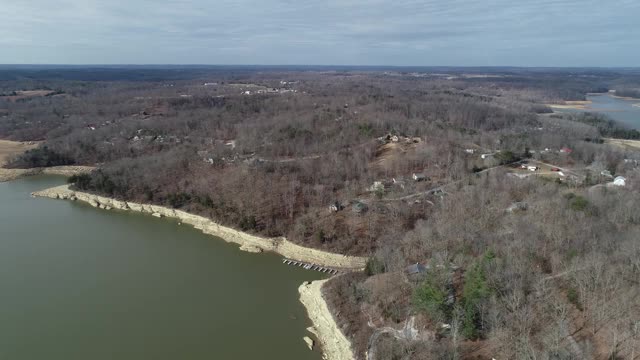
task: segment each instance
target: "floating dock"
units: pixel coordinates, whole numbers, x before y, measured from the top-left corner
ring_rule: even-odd
[[[307,270],[319,271],[320,272],[335,275],[339,273],[339,271],[335,269],[329,268],[314,264],[302,262],[285,258],[285,259],[282,260],[283,264],[301,267]]]

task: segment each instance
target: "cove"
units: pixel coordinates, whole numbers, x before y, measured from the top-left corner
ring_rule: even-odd
[[[629,128],[633,129],[640,130],[640,100],[630,100],[617,98],[608,94],[591,94],[586,97],[591,102],[586,110],[564,109],[554,109],[554,111],[561,112],[594,112],[604,114]]]
[[[276,254],[253,254],[242,252],[235,246],[169,219],[160,219],[138,213],[100,210],[80,203],[29,197],[31,192],[65,183],[63,177],[37,176],[0,184],[0,358],[17,359],[237,359],[320,360],[320,352],[309,351],[302,339],[310,325],[303,307],[298,300],[298,286],[305,281],[320,279],[322,274],[284,265]]]

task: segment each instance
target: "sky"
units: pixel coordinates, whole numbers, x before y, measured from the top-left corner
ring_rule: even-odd
[[[563,66],[640,67],[640,0],[630,0],[322,0],[18,0],[0,0],[0,64],[244,64],[267,65],[385,65],[408,66]]]

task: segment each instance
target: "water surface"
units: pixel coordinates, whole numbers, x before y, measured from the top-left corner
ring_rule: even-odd
[[[625,125],[630,128],[640,130],[640,100],[626,100],[614,97],[607,94],[600,94],[596,95],[590,95],[586,97],[593,103],[589,105],[589,109],[583,110],[561,109],[554,109],[554,111],[570,111],[568,112],[584,111],[595,112],[607,115],[609,117]]]
[[[298,300],[297,288],[303,281],[318,279],[322,274],[282,265],[279,256],[271,254],[252,254],[241,252],[238,248],[169,219],[159,219],[143,214],[100,210],[79,203],[29,197],[30,192],[61,184],[65,179],[53,177],[35,177],[0,184],[0,359],[23,360],[43,359],[52,360],[125,360],[230,359],[319,360],[320,354],[308,350],[302,339],[309,324],[304,309]]]

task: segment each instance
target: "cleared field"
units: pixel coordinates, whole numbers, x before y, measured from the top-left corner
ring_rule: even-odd
[[[605,143],[606,143],[618,146],[625,148],[637,150],[640,149],[640,140],[636,140],[614,139],[605,139]]]
[[[35,142],[17,142],[5,140],[0,140],[0,167],[2,166],[12,157],[34,148],[39,145]]]

